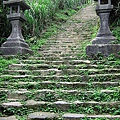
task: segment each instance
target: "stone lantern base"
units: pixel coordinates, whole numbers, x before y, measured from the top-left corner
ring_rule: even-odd
[[[19,54],[22,55],[29,54],[33,54],[33,50],[32,52],[30,49],[19,47],[12,47],[14,48],[10,47],[5,48],[7,47],[1,47],[0,50],[0,54],[6,56],[10,56],[11,54],[11,56]]]
[[[87,55],[92,57],[96,55],[98,53],[100,53],[104,55],[105,56],[109,56],[111,54],[118,54],[119,51],[120,53],[120,44],[92,44],[94,45],[90,45],[86,47],[86,53]]]
[[[28,54],[32,55],[33,53],[33,51],[29,49],[28,44],[23,41],[17,40],[18,41],[14,40],[16,41],[7,40],[5,43],[4,42],[0,48],[0,55],[17,55],[18,54],[23,55]]]

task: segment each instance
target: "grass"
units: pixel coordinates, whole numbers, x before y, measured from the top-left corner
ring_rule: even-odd
[[[120,25],[116,27],[113,31],[113,35],[116,36],[117,41],[115,42],[118,44],[120,44]]]
[[[4,68],[5,69],[9,69],[8,68],[9,65],[14,63],[18,63],[19,59],[18,61],[18,58],[8,57],[10,58],[5,59],[4,57],[0,57],[0,75],[4,74],[3,73]]]

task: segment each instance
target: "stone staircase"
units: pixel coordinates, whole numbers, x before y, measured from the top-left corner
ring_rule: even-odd
[[[83,49],[81,43],[86,37],[90,39],[87,40],[91,40],[91,30],[88,30],[88,28],[84,28],[84,31],[75,33],[72,29],[79,25],[85,25],[86,21],[82,22],[82,24],[74,21],[74,27],[66,28],[62,28],[67,29],[66,32],[62,32],[58,35],[52,38],[44,45],[39,49],[39,57],[29,57],[28,59],[18,60],[18,63],[9,65],[9,68],[4,71],[5,74],[0,76],[0,120],[94,120],[120,120],[120,61],[98,60],[88,60],[84,59],[80,56]],[[94,16],[93,6],[89,6],[86,8],[91,14],[87,16],[87,24],[91,23],[90,18]],[[77,38],[75,37],[77,33],[82,36]],[[70,24],[71,22],[70,20],[65,24]],[[76,18],[74,15],[74,18],[79,20],[81,18]],[[83,8],[83,14],[85,15]],[[72,31],[72,33],[68,32]]]

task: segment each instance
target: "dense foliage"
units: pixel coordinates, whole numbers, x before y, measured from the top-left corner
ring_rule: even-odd
[[[43,0],[45,1],[41,0],[32,0],[34,2],[31,2],[31,0],[27,0],[25,1],[30,5],[31,9],[25,13],[25,14],[28,19],[27,18],[28,22],[26,23],[28,23],[26,27],[28,29],[24,30],[31,35],[29,36],[33,35],[31,36],[39,36],[40,32],[44,29],[46,25],[50,24],[51,22],[54,18],[54,16],[56,12],[57,11],[61,9],[66,9],[70,8],[75,9],[78,7],[76,6],[80,6],[86,2],[91,1],[89,0]]]
[[[0,45],[2,41],[5,41],[6,37],[8,37],[10,29],[10,24],[7,19],[6,17],[7,9],[5,9],[2,3],[2,0],[0,0]]]

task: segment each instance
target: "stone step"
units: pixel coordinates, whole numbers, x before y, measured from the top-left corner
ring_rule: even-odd
[[[68,42],[67,44],[66,42],[62,42],[60,41],[59,43],[53,43],[51,42],[51,43],[47,43],[43,45],[43,46],[49,47],[50,46],[51,47],[51,46],[57,46],[57,47],[76,47],[77,46],[77,47],[80,46],[80,44],[77,45],[77,43],[74,43],[74,42]],[[41,47],[42,47],[42,46]]]
[[[0,117],[0,120],[19,120],[14,116],[10,116],[8,117]]]
[[[62,100],[79,100],[83,101],[92,100],[101,101],[99,100],[104,101],[108,101],[107,98],[109,98],[109,101],[113,101],[113,99],[117,101],[120,100],[116,95],[120,96],[119,95],[119,92],[120,88],[113,88],[117,90],[108,90],[104,89],[106,90],[101,89],[103,90],[86,91],[77,89],[73,90],[55,89],[56,90],[44,89],[40,89],[36,90],[34,89],[30,90],[24,89],[12,89],[10,90],[3,88],[1,89],[0,90],[0,94],[4,94],[5,98],[6,98],[10,101],[14,101],[23,100],[29,99],[29,96],[32,96],[34,99],[39,100],[41,99],[39,98],[43,98],[40,100],[45,100],[46,98],[46,96],[48,96],[52,98],[52,102],[54,97],[54,101],[57,100],[61,99]]]
[[[120,119],[120,115],[111,115],[107,114],[103,115],[93,115],[81,114],[71,113],[67,113],[63,115],[63,119],[66,120],[84,120],[82,119],[87,120],[85,119],[89,120],[93,120],[94,119],[95,120],[100,119],[113,120],[119,120]]]
[[[39,48],[38,51],[39,54],[43,55],[43,53],[49,53],[47,54],[52,53],[57,54],[61,53],[64,54],[68,54],[69,52],[70,55],[73,54],[81,53],[82,49],[80,48],[69,48],[65,47],[67,48],[54,47],[54,49],[48,48]],[[58,49],[59,49],[59,50],[58,51]]]
[[[57,41],[55,42],[63,41],[61,42],[70,41],[74,42],[79,41],[79,38],[71,38],[61,37],[63,38],[60,37],[55,38],[57,39],[53,38],[55,39],[51,38],[53,39],[50,38],[48,42],[48,43],[50,42]]]
[[[65,50],[73,50],[73,48],[77,50],[80,50],[81,46],[77,46],[74,44],[73,46],[72,43],[70,44],[71,43],[67,44],[50,44],[41,46],[38,50],[38,52],[42,51],[46,51],[51,49],[51,51],[53,47],[54,49],[53,50],[57,49],[58,50],[62,50],[63,48],[63,52]]]
[[[37,69],[50,69],[51,66],[47,64],[33,64],[35,65],[31,64],[24,64],[20,63],[22,64],[13,64],[9,65],[9,69],[28,69],[32,70]]]
[[[75,69],[77,70],[73,69],[64,69],[61,71],[63,74],[64,75],[65,74],[70,75],[74,74],[75,75],[88,75],[101,74],[107,74],[111,73],[115,74],[116,73],[120,73],[120,69],[116,69],[112,68],[109,69],[109,68],[105,69]]]
[[[33,64],[35,63],[29,64],[31,63],[27,64],[22,63],[20,64],[13,64],[9,65],[9,69],[28,69],[32,70],[41,69],[59,68],[60,70],[60,68],[65,69],[106,69],[110,68],[111,69],[116,69],[114,68],[119,69],[120,67],[120,65],[112,66],[106,65],[104,66],[94,65],[83,63],[79,64],[81,63],[76,64],[74,63],[69,63],[69,60],[68,63],[62,61],[54,62],[53,60],[53,64],[51,61],[48,62],[43,63],[39,64],[41,63],[37,64],[39,63],[35,64],[37,63]],[[70,65],[73,64],[75,65]]]
[[[94,119],[100,119],[115,120],[119,120],[120,119],[120,115],[112,115],[108,114],[104,115],[106,114],[102,115],[93,115],[81,114],[71,113],[67,113],[65,114],[61,117],[65,120],[74,120],[87,119],[91,119],[89,120]],[[28,120],[33,120],[40,119],[44,120],[45,119],[50,120],[54,120],[59,119],[59,115],[54,113],[46,112],[35,112],[28,115]],[[14,116],[10,116],[8,117],[0,117],[0,120],[19,120]]]
[[[45,58],[45,57],[41,55],[38,57],[33,57],[35,58],[31,57],[28,59],[32,60],[41,60],[54,61],[61,61],[62,60],[63,61],[68,60],[66,61],[77,60],[81,60],[79,59],[85,60],[83,59],[82,59],[80,55],[79,56],[79,52],[77,56],[71,56],[57,57],[55,58],[51,56],[50,58],[50,56]],[[120,64],[115,61],[116,62],[110,63],[110,61],[106,62],[107,63],[104,62],[99,64],[99,61],[97,64],[93,62],[91,63],[94,65],[98,65],[103,66],[104,64],[108,66],[112,65],[112,66],[116,65],[114,66],[120,66]]]
[[[59,118],[59,114],[55,113],[45,112],[36,112],[32,113],[28,115],[28,119],[26,120],[57,120]]]
[[[53,52],[49,53],[51,52],[46,53],[40,52],[38,53],[40,54],[44,57],[58,57],[65,58],[65,56],[68,60],[68,57],[75,57],[76,55],[76,58],[78,54],[79,56],[79,53],[75,52],[77,53],[70,52],[72,53],[67,52],[69,53],[62,51],[64,52],[56,53],[55,54],[56,50],[53,54]]]
[[[58,68],[48,69],[45,68],[45,71],[44,69],[42,70],[5,70],[3,71],[7,74],[16,75],[32,75],[30,74],[39,75],[45,76],[48,75],[59,75],[57,76],[64,75],[87,75],[102,74],[107,74],[112,73],[110,74],[120,73],[120,69],[113,69],[115,68],[110,69],[112,68],[108,69],[110,68],[104,69],[66,69],[66,66],[59,66]]]
[[[88,82],[90,83],[84,82],[62,82],[48,81],[45,81],[41,82],[13,82],[15,83],[11,82],[0,82],[0,88],[8,88],[6,87],[13,88],[19,88],[36,89],[34,88],[41,89],[46,89],[50,88],[49,89],[59,88],[74,89],[72,88],[76,89],[74,88],[81,89],[96,89],[98,88],[105,89],[109,87],[116,87],[120,86],[120,83],[118,82],[112,82],[108,81],[104,82]]]
[[[62,47],[63,46],[65,45],[68,46],[68,47],[73,45],[75,47],[80,47],[81,45],[80,40],[76,41],[75,40],[73,41],[67,41],[69,40],[63,41],[65,40],[59,40],[61,41],[57,41],[55,44],[52,42],[46,42],[45,46],[46,45],[48,45],[55,46],[53,45],[57,46],[57,45]],[[43,45],[43,46],[44,46],[45,45]]]
[[[49,56],[55,55],[53,56],[57,55],[55,56],[60,55],[62,55],[60,56],[65,55],[66,57],[67,53],[70,53],[72,55],[76,53],[77,52],[71,51],[61,51],[63,50],[59,51],[55,50],[56,51],[50,50],[47,51],[39,51],[39,55],[40,54],[43,56],[47,55],[47,56],[51,55]]]
[[[72,61],[64,60],[65,61],[61,60],[53,61],[39,60],[21,60],[20,63],[27,64],[39,64],[37,63],[41,64],[45,63],[43,64],[56,64],[54,65],[59,64],[69,64],[73,65],[82,64],[91,64],[91,61],[87,60],[70,60]]]
[[[0,77],[1,81],[17,81],[17,79],[20,79],[20,81],[25,81],[24,79],[28,80],[29,81],[35,82],[36,81],[52,81],[61,82],[59,81],[63,82],[61,81],[66,82],[81,82],[79,81],[83,82],[81,81],[86,82],[92,82],[92,81],[96,82],[94,81],[99,82],[108,82],[106,81],[115,82],[119,82],[120,80],[119,81],[120,75],[120,73],[111,73],[109,74],[97,74],[93,75],[95,74],[91,75],[59,75],[61,76],[55,75],[45,75],[47,76],[38,75],[34,76],[36,75],[11,75],[5,74],[7,75],[1,75]]]
[[[55,113],[47,112],[36,112],[29,114],[27,118],[24,120],[28,119],[26,120],[39,120],[37,119],[42,120],[55,120],[59,118],[59,114]],[[0,117],[0,120],[19,120],[15,117],[17,116],[11,116],[7,117]]]
[[[81,52],[79,51],[83,48],[80,46],[76,46],[72,47],[70,46],[66,47],[68,46],[64,47],[59,46],[49,47],[43,46],[39,48],[38,51],[41,52],[39,51],[43,52],[49,50],[50,51],[54,51],[60,49],[58,50],[66,51],[70,51],[68,52],[73,51]]]
[[[16,109],[16,111],[23,107],[29,109],[34,109],[34,110],[40,107],[42,108],[41,111],[44,107],[45,110],[47,107],[56,108],[54,109],[59,109],[60,111],[67,112],[72,109],[73,109],[74,113],[76,110],[76,114],[78,112],[81,112],[81,110],[85,110],[85,108],[89,108],[88,109],[92,107],[92,112],[95,114],[103,114],[101,113],[103,108],[103,110],[105,110],[104,112],[109,114],[111,111],[115,112],[114,110],[115,110],[119,109],[120,103],[120,101],[116,102],[103,102],[89,101],[83,102],[79,101],[75,101],[69,102],[63,101],[49,102],[39,101],[31,100],[27,100],[29,101],[24,101],[24,103],[20,102],[10,102],[2,103],[1,106],[3,109],[7,111],[8,107],[9,109],[12,108]],[[11,114],[15,115],[14,114],[14,112],[13,114],[11,110]],[[115,109],[113,110],[112,110],[113,107]],[[87,114],[87,111],[84,113]]]
[[[47,42],[45,42],[47,43],[42,46],[45,46],[47,44],[56,44],[54,45],[61,43],[59,44],[63,44],[66,43],[64,44],[71,43],[69,44],[73,43],[76,44],[74,42],[76,41],[74,40],[75,41],[65,40],[65,41],[61,39],[60,41],[56,40],[57,41],[53,40],[55,41],[51,40]]]
[[[52,53],[57,53],[55,54],[60,53],[64,53],[64,54],[68,53],[72,54],[70,53],[79,53],[81,51],[79,50],[73,50],[71,47],[70,49],[66,48],[65,49],[61,48],[57,49],[59,48],[54,49],[56,48],[52,49],[48,49],[43,51],[39,51],[40,54],[40,52],[43,53],[49,53],[47,54]]]
[[[28,60],[21,60],[18,62],[23,63],[29,63],[33,64],[38,63],[42,64],[43,63],[65,63],[73,65],[85,64],[89,65],[88,64],[100,66],[102,67],[102,63],[103,64],[106,66],[104,67],[109,66],[119,66],[120,65],[119,62],[113,61],[106,61],[102,60],[98,61],[96,60],[92,61],[88,60],[81,60],[77,59],[79,60],[75,59],[77,60],[71,59],[68,61],[67,59],[71,58],[69,56],[68,58],[66,57],[61,58],[58,60],[53,60],[55,61],[47,60],[42,59],[42,57],[36,57],[32,58],[32,57]]]
[[[120,65],[120,61],[116,60],[118,61],[114,61],[110,60],[111,61],[107,60],[92,60],[92,63],[95,64],[100,65],[98,64],[111,65],[113,66],[114,65]]]
[[[37,58],[33,60],[34,59],[27,60],[23,60],[19,61],[20,63],[29,64],[39,64],[37,63],[42,64],[55,64],[56,65],[61,64],[74,65],[78,65],[83,64],[84,66],[82,67],[84,67],[86,63],[86,67],[87,65],[91,65],[95,66],[95,65],[99,67],[99,68],[106,67],[104,68],[108,67],[112,67],[111,68],[113,67],[113,69],[115,65],[116,67],[117,65],[118,69],[120,64],[118,62],[114,61],[107,61],[107,62],[103,60],[104,61],[100,60],[102,61],[96,61],[82,60],[70,60],[68,61],[67,59],[63,60],[57,60],[53,61],[52,59],[52,61],[48,60],[41,60],[40,56],[39,58]],[[104,64],[104,66],[101,65]]]
[[[98,107],[100,107],[100,109],[107,108],[111,108],[112,110],[113,107],[117,109],[119,109],[120,104],[119,100],[118,102],[102,102],[90,101],[86,102],[88,101],[84,102],[78,101],[71,102],[61,101],[56,101],[58,102],[54,102],[53,105],[54,106],[63,111],[70,111],[67,109],[71,109],[72,111],[72,109],[76,111],[77,113],[77,109],[80,110],[82,107],[83,109],[86,108],[92,107],[95,114],[99,114],[100,113],[99,108],[98,108],[98,112],[97,110],[97,106]],[[81,108],[79,108],[80,106]]]
[[[45,70],[30,70],[32,71],[28,70],[5,70],[4,72],[9,74],[16,75],[32,75],[30,74],[39,75],[45,76],[48,75],[61,75],[62,71],[57,69],[49,69]]]
[[[62,43],[61,42],[57,43],[53,44],[55,43],[47,43],[44,45],[40,46],[40,48],[38,50],[42,49],[43,51],[46,50],[53,49],[53,50],[58,48],[59,49],[63,50],[62,49],[62,48],[65,49],[71,49],[75,48],[76,50],[82,47],[78,42],[78,46],[77,44],[76,46],[77,43]]]

